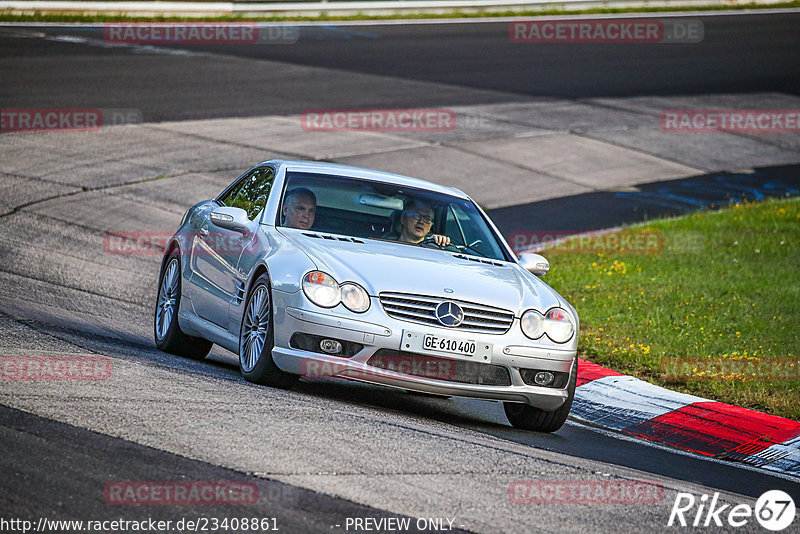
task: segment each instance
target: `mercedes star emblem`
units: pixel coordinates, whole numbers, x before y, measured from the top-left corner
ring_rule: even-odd
[[[453,327],[460,325],[463,319],[463,311],[459,305],[451,301],[444,301],[437,305],[435,311],[435,315],[438,321],[444,326]]]

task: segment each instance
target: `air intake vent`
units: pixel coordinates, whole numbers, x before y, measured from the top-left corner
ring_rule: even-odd
[[[355,243],[364,244],[364,241],[359,239],[345,236],[331,235],[333,234],[317,233],[303,232],[304,236],[320,239],[330,240],[334,241],[339,240],[337,241],[351,242]]]
[[[454,254],[453,256],[456,258],[471,261],[473,262],[487,264],[495,266],[503,266],[503,264],[490,260],[482,258],[472,256],[468,256],[461,254]]]
[[[510,386],[511,382],[509,371],[506,367],[498,365],[436,357],[427,355],[405,352],[389,349],[379,349],[366,363],[371,366],[386,370],[428,379],[479,385]]]

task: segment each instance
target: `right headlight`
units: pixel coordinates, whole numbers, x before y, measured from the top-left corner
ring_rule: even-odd
[[[331,276],[323,272],[317,271],[311,271],[304,276],[302,282],[302,287],[305,294],[314,304],[326,308],[331,308],[337,306],[341,300],[341,291],[338,282]]]

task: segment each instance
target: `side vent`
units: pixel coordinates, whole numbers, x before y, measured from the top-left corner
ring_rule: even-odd
[[[241,282],[236,285],[237,293],[236,297],[239,303],[243,302],[243,301],[245,297],[245,292],[244,282]]]

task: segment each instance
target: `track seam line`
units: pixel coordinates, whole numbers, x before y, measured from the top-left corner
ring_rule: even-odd
[[[178,130],[174,130],[164,127],[156,126],[161,123],[145,123],[141,128],[162,132],[166,132],[180,136],[197,139],[210,142],[242,148],[252,149],[267,152],[271,152],[288,155],[295,159],[307,159],[309,156],[296,152],[279,150],[269,147],[257,146],[210,137],[199,134],[194,134]],[[240,118],[241,117],[228,117],[221,119],[200,119],[185,121],[163,121],[166,122],[196,122],[210,120],[228,120]],[[285,117],[278,115],[270,115],[266,117]]]
[[[144,178],[137,180],[101,186],[75,186],[80,190],[61,194],[28,202],[18,205],[8,212],[0,214],[0,218],[15,214],[22,210],[37,204],[53,200],[72,197],[79,194],[106,191],[112,191],[115,189],[157,181],[179,178],[187,175],[231,171],[237,169],[239,167],[225,168],[206,170],[193,170],[183,171],[178,174],[170,175],[161,175],[154,177]],[[154,207],[161,209],[157,206]]]
[[[48,179],[43,177],[37,176],[25,175],[7,171],[8,170],[0,170],[0,174],[4,174],[4,175],[25,180],[33,180],[50,184],[71,187],[78,189],[83,188],[79,185],[71,184],[71,183]]]
[[[39,279],[35,277],[13,272],[2,268],[0,268],[0,272],[9,275],[45,284],[59,288],[67,289],[99,297],[129,304],[136,306],[143,306],[143,304],[117,297],[112,297],[85,289],[64,285],[57,284],[57,283]],[[74,311],[69,309],[59,308],[63,311],[68,312]],[[19,299],[19,296],[11,296],[12,299]]]

